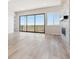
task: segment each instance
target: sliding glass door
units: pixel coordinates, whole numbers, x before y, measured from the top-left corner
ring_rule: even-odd
[[[29,15],[24,16],[20,16],[19,25],[19,30],[25,32],[25,31],[28,32],[38,32],[42,33],[45,32],[45,25],[44,14],[34,14],[36,15],[31,15],[27,16]]]
[[[45,27],[44,22],[44,15],[36,15],[35,18],[35,32],[44,32],[44,25]]]
[[[27,16],[27,31],[32,32],[34,32],[34,16]]]
[[[19,25],[19,31],[26,31],[26,16],[20,16]]]

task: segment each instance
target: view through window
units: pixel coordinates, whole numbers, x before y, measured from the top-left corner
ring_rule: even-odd
[[[47,24],[48,26],[55,25],[59,25],[61,15],[58,13],[47,13]]]
[[[21,16],[19,22],[20,20],[20,23],[19,26],[20,24],[19,29],[21,31],[26,31],[26,16]]]
[[[29,15],[25,16],[20,16],[19,23],[19,30],[21,31],[34,32],[42,32],[40,33],[45,32],[45,23],[44,14],[38,14],[36,15],[31,15],[27,16]]]

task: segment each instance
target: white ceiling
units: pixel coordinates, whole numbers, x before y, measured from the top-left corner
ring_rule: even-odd
[[[19,11],[23,10],[27,10],[39,8],[51,6],[57,6],[61,5],[61,0],[9,0],[8,4],[9,2],[9,10]]]

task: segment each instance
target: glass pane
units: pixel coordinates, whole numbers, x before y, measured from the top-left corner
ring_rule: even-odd
[[[48,13],[47,16],[47,24],[48,26],[55,25],[59,25],[59,22],[61,15],[57,13]]]
[[[54,17],[53,13],[48,13],[47,16],[47,25],[50,26],[54,24],[53,15]]]
[[[36,15],[35,18],[36,19],[35,22],[35,32],[44,32],[44,15]]]
[[[27,31],[34,31],[34,16],[27,16]]]
[[[18,21],[20,21],[20,25],[19,30],[22,31],[26,31],[26,16],[20,16],[20,20]]]
[[[53,18],[54,20],[54,25],[59,25],[61,15],[57,14],[54,14]]]

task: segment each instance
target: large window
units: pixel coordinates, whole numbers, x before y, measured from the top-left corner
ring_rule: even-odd
[[[33,31],[34,33],[34,16],[27,16],[27,31]]]
[[[35,18],[36,18],[35,23],[35,32],[44,32],[44,15],[36,15]]]
[[[19,30],[22,31],[26,31],[26,16],[20,16],[19,25],[20,23]]]
[[[61,15],[58,13],[47,13],[47,25],[51,25],[49,26],[54,25],[59,25]]]
[[[24,16],[20,16],[20,20],[18,21],[20,21],[19,26],[19,30],[22,31],[35,32],[45,32],[45,27],[44,14],[37,14],[35,15]]]

